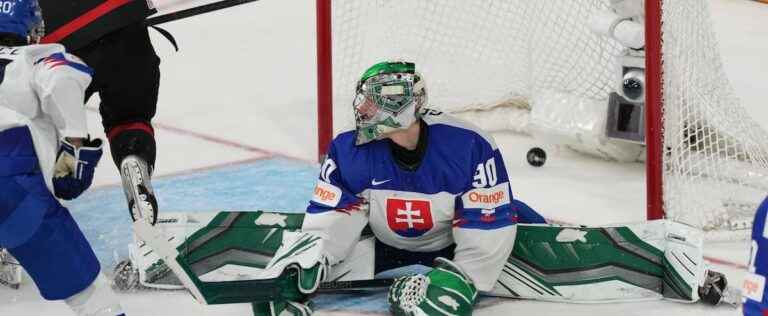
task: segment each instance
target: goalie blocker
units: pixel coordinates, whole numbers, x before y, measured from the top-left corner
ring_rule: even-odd
[[[169,289],[186,287],[201,304],[260,303],[279,301],[305,301],[322,280],[339,281],[372,279],[374,275],[374,241],[372,237],[363,237],[348,258],[355,258],[325,270],[320,241],[308,234],[299,232],[304,214],[257,211],[253,212],[185,213],[164,213],[155,227],[141,221],[134,222],[137,240],[129,246],[131,268],[118,275],[138,275],[138,283],[145,287]],[[519,225],[514,248],[493,290],[484,295],[564,302],[594,303],[668,299],[686,302],[704,301],[715,304],[721,302],[726,284],[722,274],[707,270],[702,255],[702,234],[694,228],[669,221],[659,220],[634,224],[592,228],[551,225]],[[727,302],[735,301],[734,297],[725,297]]]

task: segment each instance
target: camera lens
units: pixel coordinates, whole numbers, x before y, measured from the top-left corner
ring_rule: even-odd
[[[636,102],[641,101],[644,97],[644,72],[641,70],[631,70],[625,74],[622,84],[622,93],[628,100]]]

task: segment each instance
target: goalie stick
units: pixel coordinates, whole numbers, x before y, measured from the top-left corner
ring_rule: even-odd
[[[395,279],[387,278],[383,278],[381,279],[358,280],[346,281],[336,281],[324,282],[319,285],[317,292],[320,293],[336,293],[341,291],[374,289],[381,288],[386,288],[392,285]]]
[[[153,26],[190,17],[203,14],[228,8],[252,2],[255,2],[259,0],[223,0],[216,2],[191,8],[150,18],[144,21],[147,26]]]
[[[138,219],[133,224],[134,233],[151,247],[165,263],[177,276],[179,280],[196,300],[203,304],[207,304],[206,300],[198,287],[180,265],[176,259],[179,255],[178,251],[169,243],[167,239],[161,231],[143,219]]]

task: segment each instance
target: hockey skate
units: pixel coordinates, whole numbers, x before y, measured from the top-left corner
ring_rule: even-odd
[[[0,285],[4,285],[9,287],[13,289],[18,289],[22,281],[22,269],[19,263],[6,249],[0,248]]]
[[[709,270],[707,273],[706,278],[703,285],[699,287],[699,295],[701,300],[705,303],[715,306],[723,304],[735,307],[741,304],[741,294],[740,290],[729,285],[725,275],[719,272]]]
[[[150,175],[152,171],[144,160],[134,155],[131,155],[124,158],[120,166],[120,170],[124,192],[127,200],[130,213],[133,221],[142,219],[153,225],[155,224],[157,219],[158,205],[152,188]]]

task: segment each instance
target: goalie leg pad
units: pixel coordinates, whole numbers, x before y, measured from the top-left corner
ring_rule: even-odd
[[[206,304],[246,303],[285,300],[295,301],[304,298],[305,294],[315,290],[317,281],[326,275],[326,271],[306,257],[312,248],[312,242],[297,245],[303,259],[298,261],[288,260],[297,252],[278,253],[281,244],[295,239],[283,238],[283,234],[291,235],[288,231],[301,228],[302,214],[260,212],[223,212],[211,214],[186,214],[189,218],[182,221],[167,217],[172,214],[164,214],[157,226],[144,225],[143,221],[134,223],[134,229],[139,240],[146,242],[143,253],[148,253],[151,248],[153,256],[136,262],[140,271],[158,270],[162,266],[167,266],[180,278],[180,282],[191,291],[199,302]],[[182,244],[172,244],[169,240],[183,240]],[[183,226],[188,229],[173,229],[176,224]],[[286,259],[277,264],[273,259]]]
[[[19,262],[36,284],[43,298],[50,300],[58,300],[67,298],[83,290],[91,284],[100,271],[100,265],[91,247],[67,209],[60,205],[46,214],[36,233],[26,243],[8,250]]]
[[[704,284],[706,276],[706,265],[703,259],[703,236],[700,230],[685,225],[669,221],[660,221],[663,225],[664,237],[664,252],[663,261],[665,274],[663,281],[664,287],[662,293],[664,298],[689,302],[699,301],[699,286]]]
[[[618,302],[668,298],[690,302],[698,300],[697,289],[704,270],[701,252],[701,232],[667,221],[661,220],[623,226],[586,228],[549,225],[519,225],[514,248],[492,293],[494,295],[556,301],[579,302]]]

